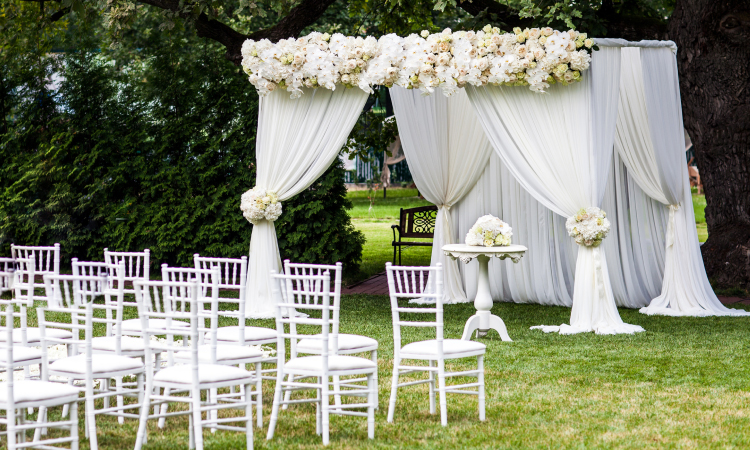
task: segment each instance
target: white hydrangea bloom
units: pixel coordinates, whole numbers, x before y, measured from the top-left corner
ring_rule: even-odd
[[[490,247],[497,246],[506,246],[511,245],[512,229],[509,225],[498,218],[491,215],[486,215],[479,218],[469,231],[464,242],[468,245]]]
[[[596,207],[589,207],[579,210],[575,215],[568,218],[566,222],[566,229],[569,235],[574,238],[577,244],[589,247],[598,247],[607,235],[610,229],[610,223],[604,211]]]
[[[282,206],[278,199],[276,192],[264,189],[257,186],[244,193],[241,197],[241,203],[240,208],[243,212],[243,215],[251,224],[256,225],[262,220],[274,221],[278,219],[282,212]]]

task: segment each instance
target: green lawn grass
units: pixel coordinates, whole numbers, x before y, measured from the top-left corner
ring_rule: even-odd
[[[749,380],[750,360],[746,356],[748,318],[683,318],[644,316],[635,310],[619,309],[624,321],[642,326],[648,331],[634,335],[602,336],[591,334],[564,336],[528,329],[532,325],[565,323],[569,320],[569,308],[522,304],[496,303],[491,311],[504,319],[513,342],[502,342],[494,331],[483,341],[487,346],[485,365],[487,421],[478,421],[476,396],[448,395],[448,427],[440,426],[439,415],[429,415],[426,385],[400,389],[394,423],[386,423],[393,352],[390,305],[386,296],[343,296],[341,316],[341,332],[367,335],[379,340],[379,396],[381,407],[376,416],[375,440],[369,442],[364,418],[331,416],[331,449],[422,448],[436,449],[525,448],[533,449],[564,448],[690,448],[747,448],[750,444]],[[274,383],[264,381],[264,429],[255,431],[255,448],[282,449],[323,448],[316,433],[314,407],[298,405],[281,412],[274,440],[265,441]],[[114,418],[97,417],[100,449],[128,449],[134,445],[138,421],[128,420],[120,426]],[[187,418],[170,418],[162,431],[151,420],[148,449],[185,449],[188,443]],[[445,337],[459,338],[466,320],[475,311],[470,303],[445,306]],[[205,449],[240,449],[245,447],[244,434],[220,431],[215,434],[205,431]],[[405,333],[405,340],[430,338],[429,330]],[[472,364],[468,361],[449,363],[452,370],[468,370]],[[79,414],[82,449],[90,448],[83,436],[83,406]],[[258,326],[274,326],[272,321],[249,321]]]

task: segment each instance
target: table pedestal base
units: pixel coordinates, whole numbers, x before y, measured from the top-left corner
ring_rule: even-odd
[[[512,341],[507,332],[507,329],[502,319],[497,316],[492,314],[488,311],[476,311],[478,312],[467,320],[462,337],[462,340],[471,340],[472,333],[476,330],[477,332],[477,338],[484,337],[490,329],[497,331],[503,341]]]

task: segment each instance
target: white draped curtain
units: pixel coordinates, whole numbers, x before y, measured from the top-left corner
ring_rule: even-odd
[[[304,94],[299,99],[291,99],[287,91],[277,90],[261,98],[256,147],[257,172],[256,185],[276,192],[281,202],[291,198],[310,186],[331,166],[357,120],[368,97],[367,93],[359,89],[347,89],[340,87],[333,91],[326,89],[304,89]],[[263,220],[253,227],[250,245],[246,315],[252,318],[275,318],[275,303],[271,296],[270,270],[281,272],[282,268],[274,222]]]
[[[622,48],[622,67],[620,103],[615,142],[615,147],[636,182],[650,197],[663,204],[670,211],[666,239],[666,258],[662,291],[641,312],[646,314],[699,316],[712,315],[746,315],[745,311],[725,308],[715,295],[708,281],[702,259],[697,234],[684,150],[685,146],[676,60],[671,48],[642,48]]]
[[[467,87],[467,92],[488,137],[503,163],[526,190],[545,206],[564,217],[573,216],[579,209],[591,206],[601,206],[610,168],[619,94],[620,48],[603,48],[594,53],[591,69],[580,82],[569,86],[554,85],[550,87],[548,95],[540,95],[527,90],[493,86]],[[544,327],[545,331],[559,331],[564,334],[592,331],[602,334],[643,332],[641,326],[626,324],[622,321],[616,308],[603,248],[590,248],[581,246],[578,250],[570,325],[555,327]]]
[[[465,92],[461,90],[448,98],[439,93],[429,96],[422,95],[419,91],[393,87],[390,91],[403,149],[415,183],[425,199],[438,206],[431,258],[431,266],[442,263],[444,280],[444,300],[448,303],[468,301],[459,272],[458,262],[445,256],[441,249],[445,245],[456,243],[456,236],[452,229],[451,207],[471,190],[484,171],[493,149],[485,135]]]

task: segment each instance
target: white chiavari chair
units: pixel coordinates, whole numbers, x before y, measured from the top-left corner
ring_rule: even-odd
[[[386,268],[390,295],[394,335],[394,355],[392,384],[387,421],[393,422],[398,387],[429,383],[429,395],[430,415],[435,413],[435,378],[437,374],[440,401],[441,424],[447,427],[447,414],[446,393],[454,393],[478,395],[479,417],[481,421],[485,421],[485,393],[483,360],[486,348],[484,344],[469,340],[445,339],[443,326],[442,281],[442,266],[430,267],[425,271],[425,267],[413,267],[393,266],[388,262]],[[401,327],[422,327],[435,328],[436,339],[416,341],[403,345]],[[446,372],[445,361],[463,358],[477,358],[477,370]],[[418,299],[436,302],[428,307],[399,306],[398,299]],[[399,383],[399,376],[428,371],[429,379]],[[427,314],[434,315],[434,321],[427,322],[402,319],[401,314]],[[476,377],[478,382],[446,386],[446,380],[450,377]],[[403,364],[404,360],[428,361],[429,366]],[[476,391],[468,390],[477,387]]]
[[[378,365],[369,359],[347,355],[336,355],[337,339],[335,319],[331,317],[337,308],[332,305],[329,272],[324,272],[323,276],[297,275],[281,275],[271,272],[273,284],[273,296],[277,299],[276,316],[278,335],[277,349],[278,353],[277,379],[272,412],[267,437],[268,441],[273,438],[280,408],[283,404],[316,403],[316,432],[322,435],[323,445],[329,445],[329,415],[334,414],[367,417],[368,437],[374,439],[374,414],[377,390],[374,384],[374,375]],[[303,339],[320,340],[320,354],[312,356],[301,356],[285,361],[285,339],[298,342]],[[340,389],[330,390],[331,376],[365,376],[368,383],[364,386],[346,383],[347,390]],[[317,397],[313,399],[303,399],[285,400],[285,390],[317,390]],[[350,403],[330,406],[331,395],[363,397],[367,400],[363,403]],[[321,331],[312,334],[303,334],[298,330],[297,325],[311,326]],[[303,317],[295,312],[308,313],[308,317]],[[284,283],[286,289],[280,290],[280,283]],[[289,333],[285,332],[285,325],[289,325]],[[355,410],[365,408],[366,412]]]
[[[11,252],[12,258],[17,260],[22,258],[27,260],[32,256],[35,264],[34,271],[34,275],[38,277],[49,274],[55,275],[59,275],[60,271],[61,249],[59,242],[51,246],[22,246],[11,244]],[[34,289],[44,289],[44,281],[39,282],[34,278],[32,278]],[[46,295],[37,295],[32,291],[32,300],[46,300]]]
[[[147,440],[147,421],[149,417],[148,409],[151,404],[180,402],[189,404],[189,409],[155,414],[154,418],[188,414],[190,418],[189,447],[203,450],[202,429],[206,427],[243,432],[247,435],[247,448],[252,450],[253,442],[252,401],[250,395],[245,396],[245,402],[222,402],[207,395],[207,401],[201,400],[201,392],[233,386],[239,386],[250,394],[255,383],[253,373],[237,367],[218,364],[214,345],[209,347],[209,352],[202,351],[203,335],[211,330],[205,326],[205,318],[200,313],[202,303],[199,297],[201,289],[199,282],[137,281],[134,284],[142,325],[144,344],[146,348],[146,359],[150,360],[152,352],[157,351],[169,354],[180,354],[186,351],[190,354],[189,363],[185,365],[175,365],[164,368],[148,365],[145,406],[142,410],[135,449],[140,450]],[[245,415],[219,418],[210,412],[228,408],[243,409]],[[168,329],[150,327],[155,323],[165,323]],[[166,334],[166,340],[156,341],[151,338]],[[243,423],[244,427],[228,425],[237,422]],[[176,322],[189,324],[186,326],[172,326]],[[174,394],[187,392],[187,396]],[[173,338],[181,337],[182,343]]]
[[[258,414],[258,427],[262,426],[261,362],[263,355],[259,348],[250,347],[241,342],[223,341],[217,339],[217,334],[221,329],[218,325],[221,312],[219,308],[219,300],[220,286],[226,283],[222,276],[221,267],[216,265],[207,269],[170,267],[163,263],[162,268],[162,280],[170,282],[182,282],[197,281],[200,287],[199,298],[199,317],[203,317],[206,322],[208,331],[198,339],[203,339],[199,351],[199,362],[206,363],[210,361],[210,355],[215,355],[215,364],[237,366],[247,369],[247,365],[255,365]],[[190,354],[187,350],[174,354],[174,362],[184,364],[189,360]],[[222,400],[234,399],[238,401],[243,401],[244,392],[235,394],[232,390],[229,394],[222,394]],[[210,395],[215,399],[218,394],[217,389],[212,389]],[[211,307],[206,309],[207,303]],[[215,417],[215,411],[211,414]],[[213,433],[217,430],[212,428]]]
[[[0,306],[4,323],[0,329],[5,338],[6,345],[0,347],[3,356],[0,360],[0,370],[5,372],[6,381],[0,383],[0,409],[6,412],[0,418],[0,425],[5,425],[5,431],[0,433],[5,435],[7,448],[11,450],[23,448],[63,448],[58,445],[69,443],[69,449],[77,450],[79,443],[77,406],[79,391],[75,387],[36,380],[15,380],[14,371],[18,357],[15,353],[23,348],[6,344],[13,341],[14,321],[14,306],[12,302],[3,302]],[[69,406],[72,412],[70,419],[53,422],[47,420],[42,414],[37,421],[29,421],[26,415],[28,410],[64,406]],[[30,442],[28,431],[41,431],[42,428],[60,428],[69,430],[69,436],[46,439],[36,436]],[[5,287],[0,289],[0,294],[6,287],[12,287],[13,276],[8,277],[8,272],[0,272],[0,278]]]
[[[108,320],[101,311],[113,307],[105,302],[96,304],[95,299],[104,296],[108,285],[107,277],[75,275],[44,275],[47,294],[57,296],[56,306],[50,306],[37,308],[43,354],[43,366],[42,379],[46,381],[51,377],[67,381],[82,381],[84,385],[85,402],[86,436],[92,450],[97,450],[96,415],[112,415],[118,417],[139,418],[140,414],[129,413],[125,411],[141,408],[143,395],[143,379],[145,368],[142,360],[112,353],[99,353],[95,355],[92,347],[94,323],[107,324]],[[71,356],[59,359],[47,365],[47,348],[60,343],[67,343]],[[111,390],[111,380],[120,378],[134,375],[137,379],[137,385],[135,389],[116,388]],[[74,337],[67,341],[46,335],[50,326],[70,329]],[[136,398],[138,402],[110,407],[107,399],[119,396]],[[96,409],[95,400],[105,399],[102,409]],[[95,388],[95,380],[100,380],[100,388]],[[38,414],[45,415],[43,408]]]
[[[28,308],[34,307],[34,296],[36,270],[35,255],[29,254],[28,258],[15,258],[16,266],[13,289],[15,302],[18,308],[19,327],[13,330],[13,340],[14,344],[27,347],[36,347],[40,345],[40,331],[38,327],[28,327]],[[60,339],[71,339],[73,334],[69,331],[61,328],[51,328],[46,331],[48,335]],[[4,342],[6,335],[0,336],[0,342]],[[46,304],[47,297],[40,297]]]
[[[378,344],[377,340],[366,336],[350,334],[339,334],[341,289],[342,279],[342,264],[339,262],[334,265],[330,265],[295,263],[285,260],[284,265],[285,274],[295,276],[301,275],[308,276],[321,276],[326,272],[333,275],[334,283],[332,295],[333,301],[333,332],[338,336],[336,354],[342,355],[349,354],[369,353],[371,359],[377,366],[377,356]],[[290,357],[295,358],[299,354],[321,354],[320,340],[307,338],[296,342],[292,339]],[[340,379],[334,375],[334,385],[338,391],[340,387]],[[374,382],[376,389],[378,386],[377,370],[374,375]],[[335,396],[335,404],[340,406],[341,400],[340,396]],[[365,381],[361,379],[348,380],[349,383]],[[291,391],[287,391],[285,401],[290,399]],[[376,395],[376,402],[379,397]]]
[[[247,257],[235,258],[205,257],[195,253],[194,260],[196,269],[203,269],[218,268],[220,272],[219,290],[237,291],[237,297],[220,297],[220,304],[224,306],[219,309],[219,316],[230,319],[237,320],[238,325],[223,326],[219,328],[216,335],[220,344],[247,346],[275,345],[277,341],[276,329],[252,326],[246,326],[245,312],[247,269]],[[262,388],[257,388],[258,395],[256,401],[257,410],[256,417],[258,427],[262,427]],[[262,379],[275,380],[276,368],[261,370]],[[263,357],[262,363],[276,365],[276,354],[270,354]]]

